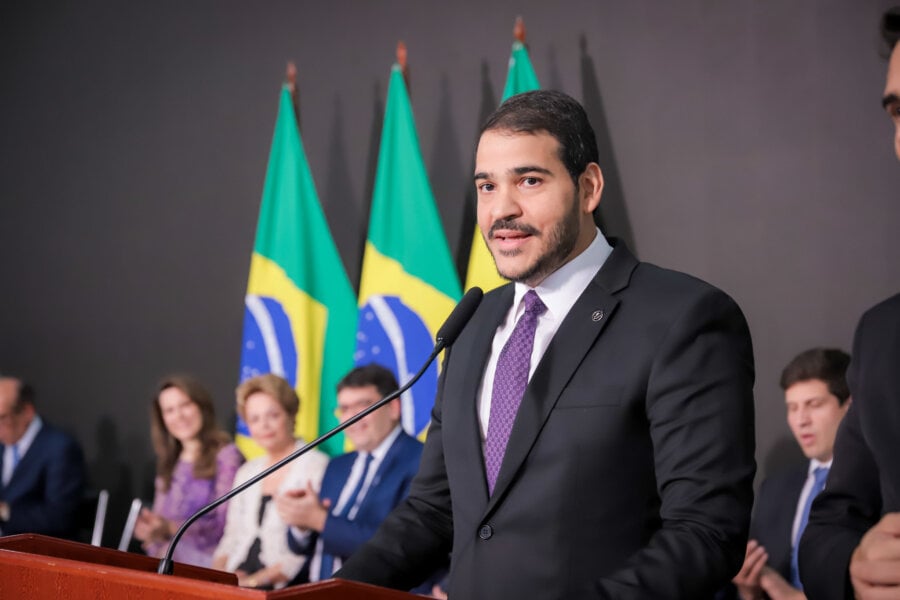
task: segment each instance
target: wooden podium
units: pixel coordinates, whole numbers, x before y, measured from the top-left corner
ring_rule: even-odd
[[[212,600],[245,599],[268,599],[335,600],[339,599],[406,600],[422,597],[366,584],[333,579],[269,592],[237,587],[237,578],[230,573],[175,563],[173,576],[163,576],[156,573],[158,560],[150,557],[32,534],[0,537],[0,598],[28,600],[120,600],[124,599],[153,600],[207,599]]]

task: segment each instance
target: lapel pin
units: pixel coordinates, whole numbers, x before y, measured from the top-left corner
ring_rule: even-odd
[[[598,310],[593,312],[592,317],[592,321],[596,322],[600,321],[603,317],[604,315],[604,311],[602,310]]]

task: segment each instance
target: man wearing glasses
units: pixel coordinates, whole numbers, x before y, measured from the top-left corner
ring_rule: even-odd
[[[400,425],[400,399],[396,399],[345,430],[345,434],[356,450],[334,458],[329,462],[319,494],[312,489],[294,490],[276,498],[276,506],[283,520],[291,526],[288,533],[289,545],[295,553],[308,555],[308,581],[327,580],[355,550],[370,538],[390,511],[408,494],[410,483],[417,471],[423,446],[421,442],[405,433]],[[342,423],[399,388],[392,372],[376,363],[352,369],[337,385],[337,416]]]
[[[35,408],[34,388],[13,377],[0,377],[0,504],[0,535],[31,533],[70,538],[76,535],[76,515],[85,486],[85,465],[81,449],[70,435],[42,421]]]

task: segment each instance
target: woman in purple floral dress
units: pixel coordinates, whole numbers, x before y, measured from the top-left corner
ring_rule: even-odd
[[[161,383],[151,411],[151,430],[157,461],[157,474],[155,482],[155,495],[152,510],[142,509],[135,527],[135,535],[148,555],[161,557],[166,550],[170,539],[185,520],[199,509],[231,489],[235,474],[243,459],[227,433],[221,430],[216,423],[212,400],[208,392],[195,380],[186,376],[170,376]],[[174,561],[206,567],[210,566],[213,554],[223,533],[227,511],[227,502],[191,525],[180,540],[174,552]]]

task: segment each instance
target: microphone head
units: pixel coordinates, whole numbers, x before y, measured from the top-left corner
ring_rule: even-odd
[[[477,287],[472,287],[467,292],[448,317],[436,335],[436,342],[442,348],[452,345],[474,313],[482,300],[483,292],[481,288]]]

